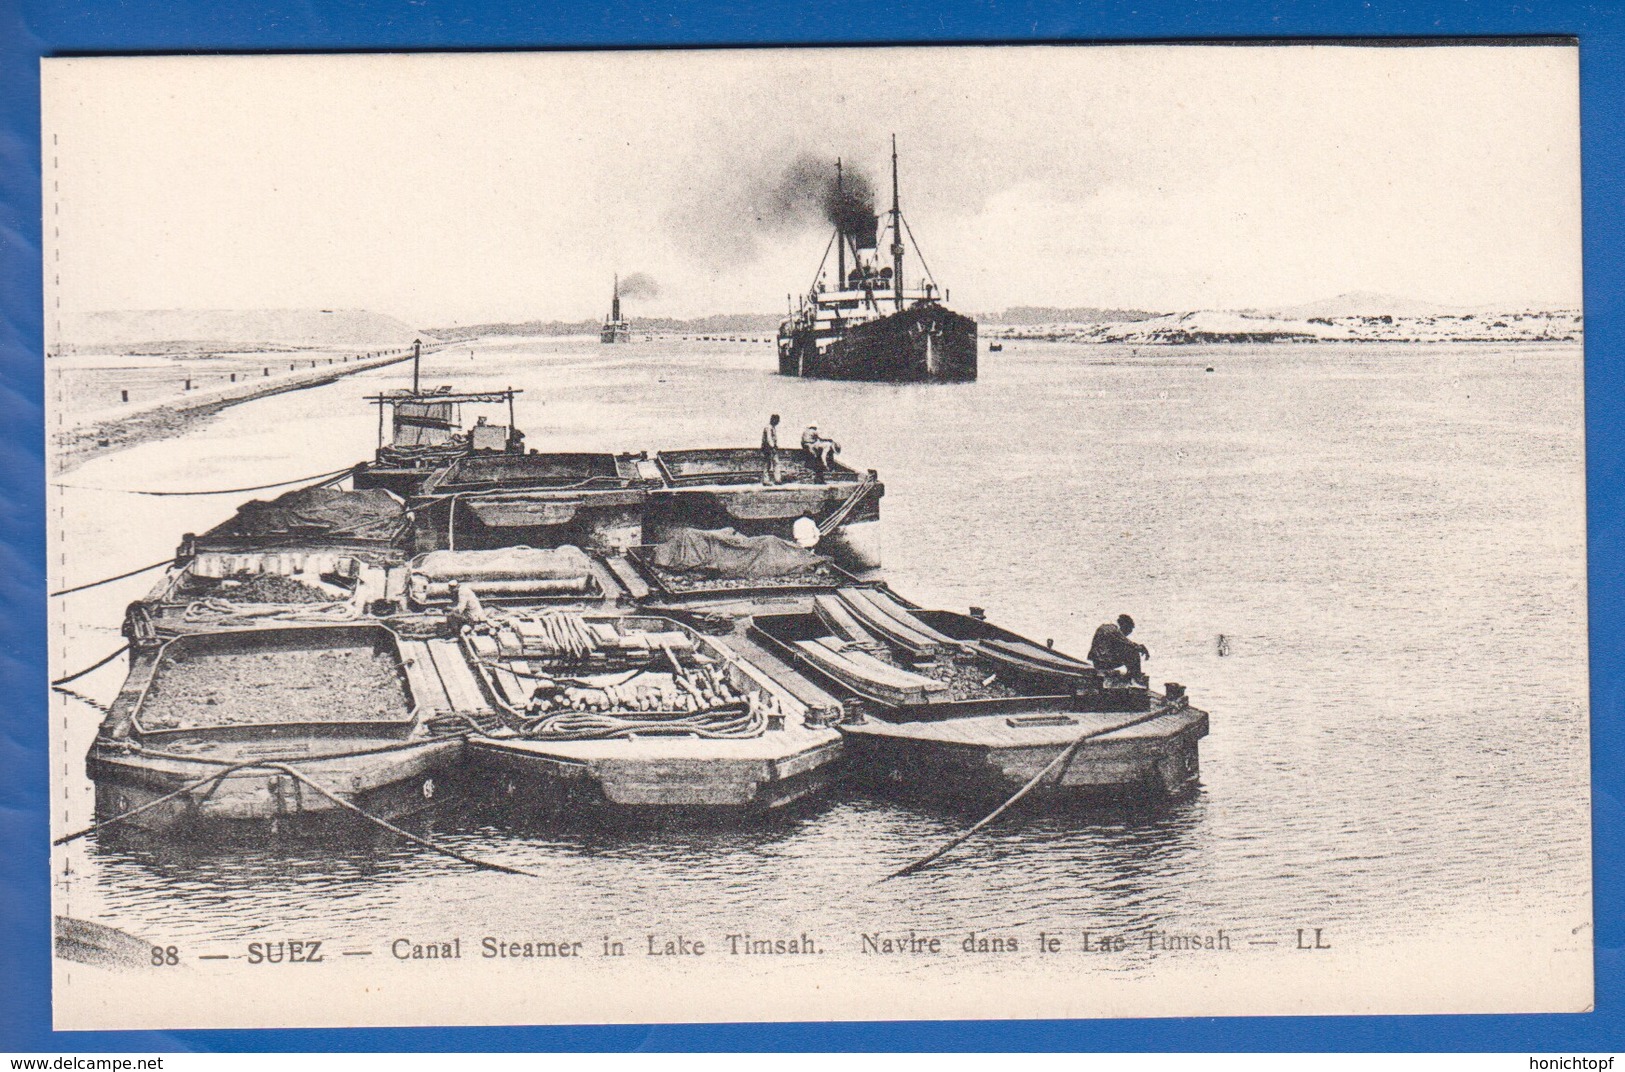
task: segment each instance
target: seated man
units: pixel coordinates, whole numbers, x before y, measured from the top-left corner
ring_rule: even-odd
[[[801,447],[808,456],[813,473],[815,483],[825,483],[827,473],[833,463],[834,456],[840,452],[839,444],[831,439],[821,436],[816,425],[809,425],[801,437]]]
[[[1128,639],[1134,628],[1134,621],[1128,614],[1118,615],[1116,622],[1103,624],[1095,632],[1089,653],[1089,661],[1099,670],[1106,673],[1121,669],[1125,671],[1131,681],[1143,684],[1147,681],[1141,671],[1141,660],[1149,658],[1149,650],[1143,645],[1133,642]]]

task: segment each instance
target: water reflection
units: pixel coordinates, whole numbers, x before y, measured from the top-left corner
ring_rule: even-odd
[[[1184,681],[1214,724],[1202,747],[1203,788],[1181,800],[1019,810],[921,874],[880,881],[964,830],[992,805],[926,803],[845,784],[789,812],[730,826],[505,812],[469,803],[430,814],[419,831],[461,852],[534,871],[540,879],[494,874],[382,837],[328,845],[206,847],[109,839],[61,851],[58,885],[78,915],[176,936],[251,933],[274,922],[369,938],[397,931],[486,933],[542,920],[570,920],[584,935],[697,924],[850,936],[886,928],[941,933],[1215,928],[1262,934],[1308,912],[1356,942],[1410,936],[1455,913],[1584,912],[1588,894],[1585,645],[1579,353],[1578,347],[1216,347],[1161,357],[1061,345],[1012,346],[964,391],[822,383],[773,376],[770,355],[723,345],[613,347],[549,339],[494,341],[450,373],[463,388],[527,386],[518,420],[536,447],[565,451],[748,444],[767,411],[819,423],[886,480],[886,573],[899,590],[929,607],[987,606],[998,623],[1080,652],[1097,624],[1126,609],[1139,618],[1157,679]],[[181,486],[207,475],[224,487],[345,465],[370,451],[373,427],[355,418],[382,375],[231,409],[187,437],[190,451],[132,449],[88,463],[75,480],[101,487]],[[119,538],[95,523],[109,503],[88,493],[65,502],[85,578],[129,569]],[[180,498],[119,502],[136,532],[204,531],[224,506]],[[69,608],[88,663],[105,649],[104,626],[137,591],[112,586]],[[1526,646],[1537,634],[1555,655],[1531,662]],[[78,786],[70,805],[89,815],[89,796]]]

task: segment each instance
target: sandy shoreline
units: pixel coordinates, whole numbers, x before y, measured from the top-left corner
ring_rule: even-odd
[[[413,356],[409,347],[376,356],[344,361],[289,373],[278,378],[256,380],[245,377],[241,381],[162,400],[149,400],[106,410],[104,416],[94,417],[69,427],[61,427],[52,433],[50,469],[53,476],[63,475],[94,458],[146,442],[179,436],[207,421],[227,407],[272,395],[311,388],[334,382],[344,376],[409,360]]]

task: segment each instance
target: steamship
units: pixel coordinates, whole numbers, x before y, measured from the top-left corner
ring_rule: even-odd
[[[835,231],[821,261],[813,287],[781,325],[778,337],[779,372],[783,375],[828,379],[898,383],[975,381],[977,374],[977,326],[974,320],[948,309],[900,210],[895,136],[892,147],[892,202],[885,228],[891,263],[884,263],[880,255],[881,218],[871,207],[836,213]],[[920,278],[906,283],[904,253],[912,245]],[[827,277],[830,247],[837,253],[834,278]],[[836,164],[837,201],[841,201],[842,175],[840,161]]]
[[[601,329],[601,343],[625,343],[631,341],[630,321],[623,318],[617,273],[614,279],[614,285],[611,310]]]

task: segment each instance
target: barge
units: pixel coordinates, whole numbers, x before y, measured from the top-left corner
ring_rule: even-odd
[[[286,626],[187,634],[168,638],[133,657],[127,681],[107,713],[87,758],[87,772],[95,784],[97,817],[128,815],[128,827],[179,834],[226,832],[299,836],[354,824],[350,804],[388,822],[432,806],[463,761],[463,740],[439,721],[450,712],[427,696],[423,683],[429,674],[459,673],[455,662],[427,643],[404,641],[379,623]]]
[[[1208,731],[1208,715],[1188,705],[1183,687],[1172,682],[1160,693],[974,617],[911,607],[882,587],[843,590],[815,599],[812,613],[759,615],[752,620],[752,634],[837,693],[852,698],[857,715],[841,724],[855,772],[872,782],[928,795],[1008,796],[1045,770],[1057,756],[1083,738],[1060,770],[1035,788],[1040,794],[1103,793],[1177,797],[1199,778],[1198,742]]]
[[[737,814],[773,812],[826,793],[842,773],[916,793],[1009,794],[1066,753],[1071,758],[1040,790],[1183,794],[1198,778],[1197,746],[1209,723],[1173,683],[1160,693],[970,615],[922,608],[896,595],[880,577],[878,532],[884,488],[876,473],[836,465],[817,472],[800,451],[780,451],[777,484],[762,485],[757,449],[712,448],[630,453],[543,453],[525,449],[511,416],[515,391],[463,393],[414,388],[373,397],[397,437],[349,474],[349,489],[322,483],[245,505],[215,529],[183,538],[170,571],[125,613],[130,669],[86,759],[101,822],[200,837],[228,829],[287,836],[413,815],[472,785],[494,793],[518,816]],[[505,405],[508,424],[461,424],[462,405]]]
[[[746,653],[670,618],[640,615],[554,617],[551,623],[533,616],[485,617],[472,639],[477,659],[514,717],[507,731],[471,738],[469,763],[519,809],[547,814],[571,808],[670,813],[728,809],[767,811],[786,806],[824,788],[842,751],[841,706],[832,698],[807,687],[791,689]],[[575,644],[557,644],[559,635],[578,638]]]

